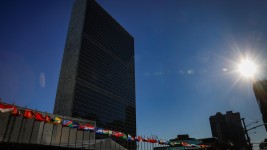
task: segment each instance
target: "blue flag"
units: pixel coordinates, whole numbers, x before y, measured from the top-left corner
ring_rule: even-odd
[[[76,122],[71,123],[73,124],[71,128],[79,128],[79,124],[80,123]]]

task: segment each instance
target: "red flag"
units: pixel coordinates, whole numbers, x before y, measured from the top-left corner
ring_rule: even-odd
[[[33,118],[34,116],[34,112],[30,110],[28,110],[26,109],[24,113],[24,117],[27,118]]]
[[[45,122],[48,123],[53,123],[54,121],[52,118],[47,115],[45,115]]]
[[[156,140],[152,138],[150,140],[149,138],[147,142],[153,143],[157,143],[157,140]]]
[[[0,112],[6,113],[4,112],[9,112],[13,111],[13,105],[8,105],[0,104]]]
[[[142,141],[147,142],[148,142],[148,138],[142,138]]]
[[[114,130],[112,135],[116,137],[123,137],[124,135],[124,134],[120,132],[116,132]]]
[[[19,108],[18,110],[16,106],[13,106],[13,109],[11,113],[13,116],[20,116],[21,114]]]
[[[43,115],[37,112],[35,114],[35,120],[37,121],[41,121],[39,122],[45,121],[45,118],[42,116]]]

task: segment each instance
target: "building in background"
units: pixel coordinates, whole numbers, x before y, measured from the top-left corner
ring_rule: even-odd
[[[259,106],[260,110],[262,114],[262,118],[264,123],[267,123],[267,80],[258,80],[253,83],[253,88],[255,96],[257,100],[257,102]],[[267,132],[267,124],[265,124],[265,128]]]
[[[106,128],[112,130],[117,131],[136,136],[136,111],[135,88],[134,44],[134,38],[115,20],[94,0],[76,0],[73,7],[70,22],[62,63],[54,108],[54,113],[66,116],[77,117],[96,121],[98,127]]]
[[[234,146],[236,149],[240,149],[245,148],[248,146],[246,142],[245,134],[242,126],[240,114],[237,112],[238,113],[234,113],[231,111],[227,111],[226,114],[223,114],[219,112],[214,115],[215,116],[210,116],[209,121],[210,119],[210,123],[212,134],[212,136],[218,138],[221,142],[226,143],[227,143]]]

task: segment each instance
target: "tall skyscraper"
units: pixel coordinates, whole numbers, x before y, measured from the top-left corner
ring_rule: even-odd
[[[94,0],[76,0],[73,7],[63,58],[57,92],[54,108],[54,113],[74,117],[78,117],[96,121],[97,126],[108,129],[119,131],[136,136],[136,111],[135,88],[134,44],[134,38]]]
[[[265,126],[266,132],[267,130],[267,80],[258,80],[253,83],[253,88],[255,96],[257,100],[257,102],[259,106],[260,110],[262,114],[262,118],[264,123],[266,123]]]
[[[210,119],[210,123],[212,134],[213,137],[217,137],[220,140],[225,143],[231,144],[232,143],[236,149],[244,149],[248,146],[246,142],[245,134],[242,125],[240,115],[239,113],[234,113],[231,111],[227,111],[224,115],[219,112],[215,115],[214,116],[210,116],[209,121]]]

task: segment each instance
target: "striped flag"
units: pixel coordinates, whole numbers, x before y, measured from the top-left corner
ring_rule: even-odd
[[[104,128],[103,133],[104,134],[108,135],[109,134],[109,130],[105,130]]]
[[[0,104],[0,112],[4,113],[13,111],[14,108],[13,105],[8,105]]]
[[[79,130],[89,131],[90,130],[95,130],[95,127],[94,126],[89,124],[84,124],[86,125],[79,125]]]

